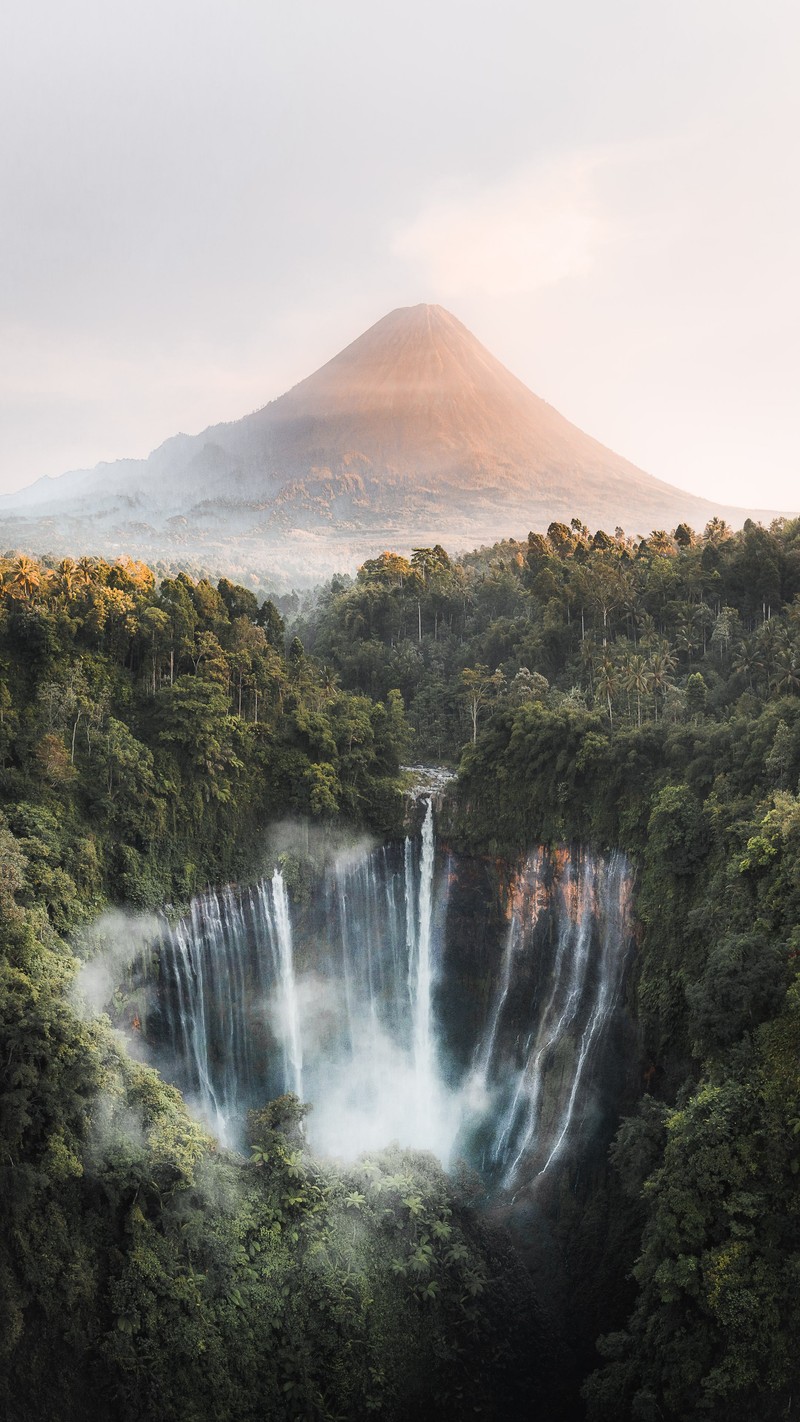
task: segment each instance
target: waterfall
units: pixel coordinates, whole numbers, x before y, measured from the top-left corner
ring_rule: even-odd
[[[513,972],[513,960],[518,938],[518,922],[516,914],[512,913],[503,953],[499,984],[495,996],[488,1025],[482,1038],[477,1041],[473,1054],[473,1065],[464,1090],[464,1115],[466,1119],[485,1111],[490,1100],[489,1079],[493,1059],[499,1022],[511,987]]]
[[[404,898],[406,931],[407,977],[409,1003],[413,1006],[415,994],[415,979],[417,971],[417,954],[418,924],[415,906],[415,881],[413,855],[413,842],[407,835],[404,842]]]
[[[303,1093],[303,1059],[298,1002],[297,984],[294,969],[292,933],[289,903],[283,876],[276,867],[272,877],[271,886],[274,913],[269,921],[270,926],[274,925],[274,950],[277,963],[281,995],[280,1010],[284,1025],[283,1036],[288,1063],[287,1075],[293,1091],[301,1100]]]
[[[505,957],[482,1065],[484,1083],[488,1083],[494,1057],[493,1075],[501,1084],[491,1106],[490,1160],[504,1189],[514,1189],[523,1173],[529,1181],[543,1177],[569,1143],[587,1106],[591,1067],[616,1010],[630,944],[630,928],[625,919],[624,891],[628,869],[624,856],[617,854],[607,863],[590,855],[566,864],[562,878],[553,886],[550,916],[554,923],[555,944],[549,969],[542,960],[538,977],[540,998],[520,1061],[499,1060],[498,1035],[508,992],[507,976],[511,965]],[[528,953],[535,951],[535,929],[538,917],[527,903]],[[541,868],[529,862],[528,875],[535,881]],[[508,943],[513,944],[515,924],[513,916]]]
[[[616,854],[604,879],[601,919],[601,953],[597,987],[589,1015],[582,1032],[568,1099],[560,1120],[554,1143],[538,1175],[543,1175],[559,1154],[573,1127],[577,1100],[592,1053],[614,1008],[621,985],[624,957],[619,953],[621,920],[623,915],[623,856]],[[513,1165],[514,1172],[518,1168],[522,1153],[520,1151]]]
[[[163,921],[159,940],[141,964],[150,1002],[144,1034],[157,1064],[180,1088],[224,1144],[242,1143],[245,1112],[288,1090],[311,1103],[307,1139],[320,1154],[353,1156],[392,1142],[433,1150],[444,1162],[463,1154],[501,1192],[532,1188],[578,1150],[604,1108],[604,1073],[614,1037],[631,937],[628,906],[630,871],[623,855],[535,851],[512,879],[502,934],[488,915],[488,900],[465,918],[450,917],[450,882],[458,899],[468,864],[444,858],[435,838],[433,795],[421,793],[422,831],[399,845],[356,846],[333,857],[313,883],[307,903],[294,904],[280,867],[248,889],[227,888],[198,896],[179,924]]]
[[[422,830],[419,891],[418,900],[418,930],[416,934],[415,970],[412,994],[414,1060],[421,1107],[431,1091],[434,1074],[431,1013],[432,968],[431,951],[434,862],[434,841],[432,800],[428,799]]]
[[[524,1118],[516,1152],[505,1170],[504,1181],[508,1186],[513,1182],[519,1162],[530,1149],[539,1131],[545,1068],[552,1053],[564,1039],[576,1020],[584,994],[592,927],[591,898],[592,880],[584,874],[578,886],[574,886],[572,865],[564,891],[577,903],[577,918],[573,921],[568,912],[563,912],[552,978],[552,986],[533,1041],[531,1053],[520,1075],[511,1110],[504,1121],[501,1135],[494,1152],[495,1161],[503,1158],[505,1145],[513,1133],[520,1097],[524,1099]]]
[[[167,1016],[169,1051],[178,1068],[179,1084],[223,1142],[229,1141],[228,1123],[249,1073],[244,1046],[244,1025],[241,1010],[243,980],[240,955],[236,950],[236,937],[225,930],[223,899],[210,892],[192,903],[190,918],[171,928],[165,921],[159,946],[162,980],[174,1001],[174,1010]]]

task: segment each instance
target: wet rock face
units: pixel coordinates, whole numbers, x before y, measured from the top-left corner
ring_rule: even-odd
[[[447,999],[439,1008],[452,1057],[460,1052],[460,1067],[466,1074],[462,1090],[469,1103],[460,1141],[464,1153],[499,1191],[516,1193],[545,1185],[548,1174],[579,1156],[599,1135],[606,1136],[616,1117],[628,1062],[634,1055],[631,1027],[624,1009],[624,986],[633,946],[630,869],[622,854],[604,858],[564,847],[553,852],[537,849],[516,866],[477,860],[461,878],[448,921],[445,972]],[[470,1063],[464,1061],[464,1048],[474,1042]]]
[[[312,1147],[326,1154],[352,1155],[396,1141],[432,1150],[447,1162],[463,1156],[500,1196],[534,1194],[613,1129],[632,1046],[623,989],[633,946],[630,870],[623,856],[600,857],[579,849],[535,850],[514,864],[460,855],[435,839],[433,791],[419,799],[422,824],[405,842],[355,850],[319,869],[302,901],[293,902],[278,869],[257,886],[206,894],[179,926],[167,926],[142,970],[144,1035],[162,1071],[179,1085],[221,1138],[236,1144],[246,1110],[287,1089],[314,1103],[308,1133]]]

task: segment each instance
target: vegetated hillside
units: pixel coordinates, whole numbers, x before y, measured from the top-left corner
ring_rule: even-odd
[[[444,542],[457,549],[504,535],[510,529],[542,529],[577,510],[592,523],[621,524],[638,533],[685,519],[704,524],[715,513],[741,524],[747,511],[722,508],[654,479],[574,426],[503,367],[457,319],[437,305],[394,310],[308,378],[258,412],[191,437],[180,435],[168,440],[145,460],[127,460],[42,481],[0,501],[0,543],[45,552],[133,553],[151,560],[192,557],[231,575],[232,567],[301,580],[321,571],[353,566],[384,545],[409,553],[414,544]]]
[[[800,977],[800,522],[747,527],[737,536],[716,522],[697,538],[687,526],[641,543],[590,534],[577,520],[453,563],[442,549],[418,549],[410,562],[389,553],[362,568],[354,584],[331,584],[305,619],[305,641],[333,663],[350,688],[400,686],[425,751],[461,755],[457,807],[450,830],[458,842],[497,856],[548,838],[624,848],[638,865],[641,938],[634,993],[642,1050],[641,1105],[619,1127],[606,1180],[575,1178],[557,1219],[576,1315],[595,1322],[604,1364],[585,1385],[590,1418],[779,1418],[787,1415],[800,1379],[794,1340],[800,1319]],[[619,1313],[622,1277],[632,1269],[636,1292],[627,1318]],[[614,1240],[616,1270],[608,1259],[607,1240]]]
[[[470,1208],[469,1182],[457,1189],[430,1157],[389,1149],[348,1169],[315,1162],[302,1147],[300,1102],[286,1096],[252,1115],[247,1159],[221,1151],[154,1071],[129,1058],[107,1020],[92,1015],[81,996],[80,959],[94,936],[111,935],[128,954],[143,931],[123,910],[180,901],[203,885],[260,866],[265,828],[291,811],[325,823],[345,811],[350,822],[385,833],[399,823],[398,759],[408,735],[398,696],[381,703],[344,692],[285,635],[276,608],[233,584],[167,580],[158,588],[143,565],[83,560],[50,568],[21,557],[0,568],[0,1409],[16,1422],[83,1422],[88,1417],[129,1422],[253,1422],[257,1419],[409,1417],[529,1418],[534,1397],[544,1418],[560,1415],[563,1391],[559,1347],[513,1249]],[[87,935],[79,931],[111,902],[118,912]]]
[[[78,1014],[68,993],[78,963],[62,936],[111,899],[141,905],[185,897],[201,883],[245,871],[268,820],[290,807],[322,820],[343,810],[382,833],[397,824],[396,769],[413,722],[417,753],[461,760],[450,834],[477,853],[517,855],[531,843],[568,839],[626,849],[638,868],[639,955],[631,1002],[641,1035],[641,1100],[620,1126],[607,1168],[575,1168],[558,1197],[553,1225],[567,1271],[577,1343],[603,1334],[600,1358],[581,1353],[591,1419],[784,1418],[798,1387],[800,1058],[800,523],[674,531],[641,542],[590,533],[578,521],[453,562],[442,547],[419,548],[409,560],[388,553],[324,589],[285,639],[278,612],[234,585],[171,580],[159,588],[141,566],[84,561],[49,569],[22,558],[4,566],[0,608],[1,843],[0,1014],[2,1405],[16,1419],[258,1417],[268,1402],[276,1416],[532,1416],[571,1417],[558,1384],[568,1367],[524,1272],[428,1160],[390,1155],[348,1172],[324,1170],[299,1152],[296,1103],[284,1101],[253,1121],[249,1163],[219,1154],[156,1075],[128,1059],[101,1023]]]

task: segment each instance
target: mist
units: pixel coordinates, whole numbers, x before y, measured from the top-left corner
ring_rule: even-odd
[[[305,1125],[306,1147],[319,1157],[351,1161],[391,1145],[430,1152],[447,1168],[464,1159],[495,1189],[514,1193],[523,1178],[531,1189],[602,1126],[604,1100],[613,1085],[624,976],[630,953],[629,868],[624,858],[535,851],[513,874],[505,893],[503,932],[465,918],[464,898],[471,868],[457,862],[436,839],[431,790],[421,797],[422,831],[400,843],[382,845],[362,836],[332,834],[301,822],[287,822],[272,834],[266,850],[266,872],[252,885],[205,891],[181,919],[105,915],[90,937],[100,950],[81,972],[81,992],[95,1007],[108,1006],[134,1047],[181,1090],[190,1109],[227,1149],[245,1149],[247,1112],[289,1091],[311,1106]]]

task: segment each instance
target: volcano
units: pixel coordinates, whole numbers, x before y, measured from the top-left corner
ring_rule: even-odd
[[[435,540],[457,549],[546,528],[550,522],[578,516],[591,526],[644,534],[685,521],[700,527],[716,514],[739,526],[747,515],[770,518],[770,513],[721,507],[654,479],[577,428],[515,377],[449,312],[433,304],[393,310],[317,371],[266,407],[240,420],[169,439],[145,460],[124,460],[42,481],[0,501],[0,540],[37,551],[122,551],[153,559],[184,552],[218,566],[271,565],[284,573],[344,566],[388,545],[400,551]]]

